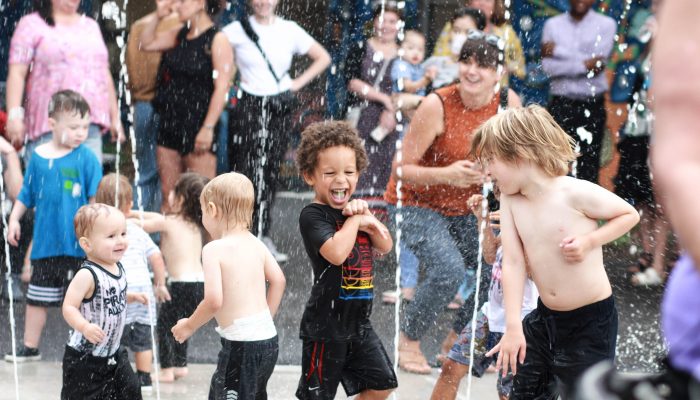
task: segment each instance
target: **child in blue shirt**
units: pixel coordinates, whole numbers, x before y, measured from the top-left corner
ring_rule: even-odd
[[[82,144],[87,138],[90,121],[90,109],[85,99],[79,93],[69,90],[55,92],[49,104],[49,122],[52,132],[52,141],[36,147],[27,167],[22,188],[9,217],[8,242],[16,247],[21,235],[20,220],[29,207],[35,209],[33,244],[31,258],[33,269],[27,295],[24,342],[13,357],[18,361],[40,360],[39,343],[47,315],[47,307],[60,307],[70,279],[85,256],[77,241],[73,227],[73,218],[78,209],[89,202],[95,194],[102,175],[102,167],[94,153]],[[5,361],[13,361],[12,354],[6,354]]]
[[[395,61],[392,67],[391,74],[393,86],[391,90],[395,93],[413,93],[420,96],[426,96],[426,87],[429,86],[437,71],[434,68],[427,70],[422,65],[425,55],[425,38],[421,32],[413,30],[407,30],[405,34],[400,50],[402,58]]]

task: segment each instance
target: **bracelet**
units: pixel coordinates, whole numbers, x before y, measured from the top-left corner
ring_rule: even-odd
[[[8,110],[8,121],[18,119],[23,120],[25,115],[25,109],[22,107],[14,107]]]

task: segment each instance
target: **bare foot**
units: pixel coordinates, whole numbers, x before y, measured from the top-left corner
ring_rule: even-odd
[[[412,301],[415,295],[416,288],[412,287],[408,287],[406,288],[402,288],[401,290],[402,296],[405,301]]]
[[[420,349],[420,341],[409,339],[405,334],[401,333],[399,340],[399,368],[409,373],[422,374],[430,374],[432,370]]]
[[[166,368],[160,370],[159,376],[158,378],[159,382],[168,383],[174,382],[175,379],[174,368]]]
[[[179,367],[174,369],[174,375],[175,379],[178,379],[183,378],[188,375],[188,371],[189,372],[187,367]]]

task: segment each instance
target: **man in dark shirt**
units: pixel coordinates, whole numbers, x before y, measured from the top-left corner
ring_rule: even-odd
[[[334,399],[338,385],[341,381],[348,397],[359,394],[358,398],[385,399],[398,384],[389,358],[370,321],[373,293],[373,250],[385,254],[392,249],[392,240],[386,227],[373,216],[364,200],[350,200],[356,187],[359,175],[367,164],[367,157],[362,143],[354,130],[346,122],[321,122],[310,126],[304,131],[297,155],[297,165],[305,180],[315,191],[314,201],[302,210],[299,220],[301,234],[314,271],[314,283],[301,321],[300,336],[303,341],[302,372],[296,395],[300,399]]]

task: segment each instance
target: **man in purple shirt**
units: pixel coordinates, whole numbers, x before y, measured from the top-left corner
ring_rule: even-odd
[[[580,147],[576,168],[576,173],[579,178],[598,183],[598,175],[600,164],[600,151],[606,123],[606,116],[604,96],[608,89],[608,82],[604,73],[606,62],[612,50],[617,23],[611,18],[590,10],[595,0],[570,0],[570,11],[547,20],[544,26],[541,51],[543,68],[550,78],[551,101],[548,108],[551,114],[567,133],[575,139]]]

